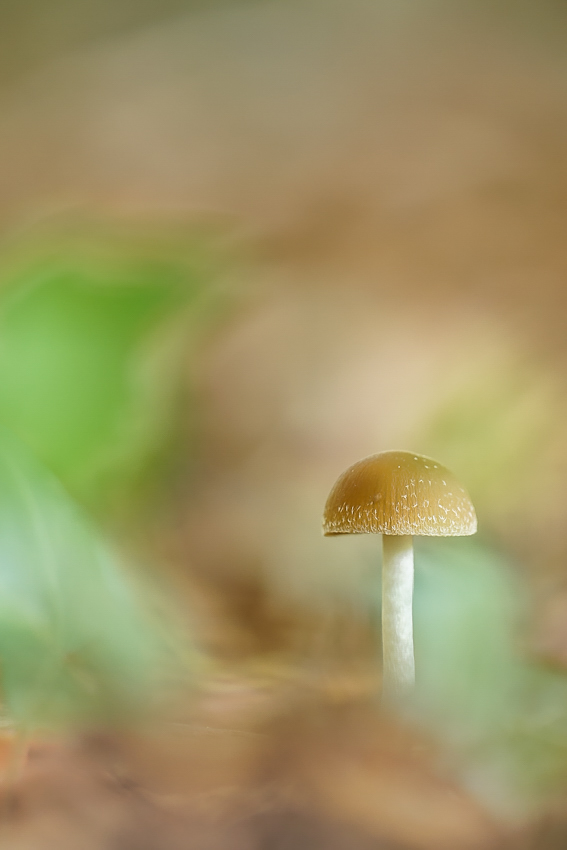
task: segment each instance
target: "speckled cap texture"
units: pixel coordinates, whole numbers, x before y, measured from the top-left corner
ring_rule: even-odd
[[[388,535],[450,536],[465,536],[474,534],[477,529],[476,514],[469,496],[450,471],[432,459],[406,451],[388,451],[368,457],[356,463],[340,476],[329,495],[324,511],[323,530],[325,535],[361,533],[380,533]]]

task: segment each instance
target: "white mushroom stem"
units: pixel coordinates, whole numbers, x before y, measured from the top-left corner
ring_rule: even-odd
[[[392,704],[398,702],[413,689],[415,678],[412,611],[414,576],[414,569],[412,536],[408,535],[393,536],[383,534],[382,589],[382,623],[383,675],[382,698],[383,702]]]

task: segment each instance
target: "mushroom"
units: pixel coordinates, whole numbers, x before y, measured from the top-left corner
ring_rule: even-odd
[[[475,510],[467,493],[450,471],[432,459],[406,451],[388,451],[367,457],[348,468],[337,480],[327,500],[324,511],[323,530],[325,536],[366,533],[381,533],[383,545],[382,576],[382,639],[383,667],[382,700],[388,703],[400,702],[412,689],[415,681],[412,612],[414,569],[412,536],[465,536],[474,534],[478,528]]]

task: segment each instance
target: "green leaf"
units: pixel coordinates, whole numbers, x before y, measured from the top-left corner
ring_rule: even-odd
[[[486,787],[489,805],[527,805],[566,781],[565,757],[567,750],[567,678],[563,671],[551,669],[533,659],[526,659],[520,650],[522,643],[520,630],[526,605],[520,582],[504,559],[476,539],[431,539],[417,543],[414,615],[417,681],[416,700],[421,719],[463,756],[463,771],[470,776],[479,794]],[[500,789],[501,800],[496,802],[496,788]]]
[[[152,702],[167,658],[161,625],[149,614],[142,591],[136,587],[109,547],[101,540],[58,483],[12,439],[0,431],[0,667],[3,698],[9,715],[24,723],[62,721],[84,717],[115,717],[120,713],[136,711]]]
[[[420,697],[445,728],[467,729],[467,735],[475,734],[484,735],[499,727],[515,704],[521,676],[521,664],[517,648],[517,634],[522,604],[519,586],[507,564],[495,554],[475,540],[465,538],[451,539],[419,541],[417,545],[414,610],[416,661]]]
[[[81,499],[94,506],[111,503],[116,491],[127,490],[154,458],[160,456],[170,436],[181,381],[182,351],[197,329],[203,294],[209,287],[213,271],[195,250],[183,258],[163,248],[148,256],[137,246],[117,250],[79,251],[67,244],[25,264],[19,271],[6,274],[0,297],[0,420]]]

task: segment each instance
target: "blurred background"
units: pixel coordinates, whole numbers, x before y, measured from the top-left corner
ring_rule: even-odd
[[[0,5],[0,766],[0,847],[127,850],[484,850],[553,850],[567,845],[567,239],[567,6],[560,0],[396,0],[49,0],[4,0]],[[320,521],[327,494],[341,471],[367,454],[403,448],[433,456],[453,471],[470,492],[480,523],[475,538],[416,540],[415,616],[416,696],[402,717],[380,711],[380,538],[369,535],[322,538]]]

